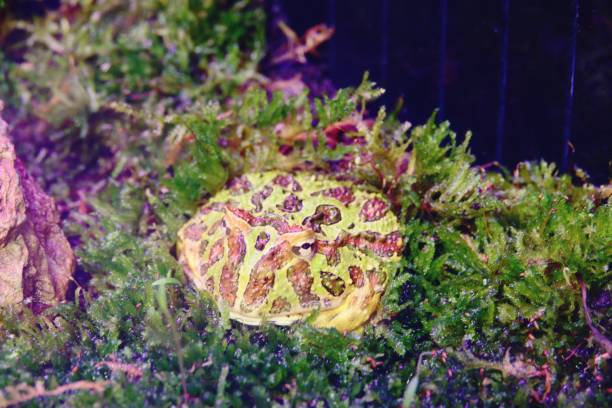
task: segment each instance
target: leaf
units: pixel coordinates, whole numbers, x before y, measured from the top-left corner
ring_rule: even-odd
[[[349,92],[347,89],[340,89],[332,99],[330,99],[325,95],[322,100],[318,98],[314,100],[315,110],[318,120],[318,128],[324,128],[349,116],[355,109],[355,103],[351,100]]]
[[[152,283],[152,286],[159,286],[164,287],[168,285],[181,285],[181,282],[175,278],[169,277],[165,277],[157,280]]]
[[[430,352],[424,352],[419,355],[414,375],[408,383],[404,391],[402,402],[402,408],[410,408],[415,404],[417,400],[416,395],[418,390],[419,382],[419,378],[420,372],[422,368],[422,361],[423,357],[427,356],[431,356],[434,354]]]
[[[404,392],[402,402],[402,408],[409,408],[416,404],[417,398],[416,392],[418,391],[419,379],[418,373],[415,373],[409,382]]]

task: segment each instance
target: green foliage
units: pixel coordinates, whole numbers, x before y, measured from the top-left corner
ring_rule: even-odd
[[[349,92],[345,89],[340,89],[332,99],[330,99],[326,96],[323,97],[323,100],[319,99],[315,99],[315,105],[318,122],[319,127],[323,128],[348,116],[355,110],[355,104],[349,97]]]
[[[419,205],[427,208],[441,215],[463,217],[480,215],[493,210],[499,206],[499,201],[492,198],[488,193],[492,187],[491,183],[486,180],[484,173],[473,167],[474,157],[468,152],[471,135],[469,131],[461,145],[457,143],[456,134],[450,130],[450,125],[447,121],[437,125],[433,114],[424,126],[416,127],[411,134],[411,139],[413,146],[411,159],[414,163],[414,183],[410,187],[420,193]]]
[[[115,151],[118,145],[137,144],[142,132],[106,132],[112,102],[126,101],[134,108],[158,112],[179,111],[196,99],[222,100],[235,91],[238,86],[256,75],[256,67],[263,54],[264,40],[264,14],[254,1],[151,1],[132,3],[119,0],[100,2],[77,0],[70,5],[31,22],[7,20],[5,27],[25,30],[29,35],[24,44],[3,44],[3,49],[18,51],[25,44],[24,63],[5,63],[5,54],[0,55],[0,79],[7,76],[6,81],[0,81],[0,98],[12,107],[20,119],[27,123],[38,120],[47,127],[41,133],[52,136],[55,147],[53,156],[47,158],[43,164],[49,167],[40,173],[42,177],[53,183],[53,172],[69,161],[91,162],[102,158],[107,150]],[[63,175],[67,181],[83,177],[89,165],[65,170]],[[20,155],[34,159],[38,153],[27,149],[24,144]]]
[[[191,147],[191,159],[175,167],[175,176],[166,183],[172,190],[176,199],[174,204],[190,210],[194,209],[193,207],[205,193],[212,193],[224,186],[228,176],[218,141],[223,122],[216,117],[218,113],[218,107],[212,105],[205,108],[199,116],[183,116],[181,125],[194,135],[195,140]]]
[[[272,96],[271,100],[269,100],[266,91],[260,88],[254,87],[247,91],[243,98],[241,105],[238,109],[238,115],[241,122],[246,125],[258,128],[265,128],[278,123],[285,119],[293,110],[291,104],[285,102],[282,92],[277,91]]]

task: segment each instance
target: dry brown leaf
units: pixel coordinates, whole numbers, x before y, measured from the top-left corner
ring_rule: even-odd
[[[272,60],[273,65],[288,61],[295,61],[301,63],[306,63],[306,54],[314,52],[318,46],[331,38],[334,33],[335,29],[323,24],[319,24],[312,27],[304,34],[302,38],[298,38],[294,31],[283,22],[279,22],[279,27],[283,32],[287,38],[287,45],[281,49],[281,53]]]

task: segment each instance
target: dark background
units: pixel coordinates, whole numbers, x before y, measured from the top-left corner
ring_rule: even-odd
[[[587,171],[597,183],[608,182],[612,154],[612,0],[441,0],[421,1],[399,0],[274,0],[266,2],[271,26],[281,18],[301,36],[312,25],[323,22],[335,27],[336,33],[315,59],[336,87],[355,86],[360,82],[364,71],[369,70],[371,79],[388,90],[381,102],[391,109],[402,96],[405,104],[400,117],[415,124],[423,123],[436,108],[440,108],[439,117],[450,120],[459,135],[470,129],[474,134],[472,148],[480,164],[498,159],[506,166],[513,167],[518,161],[544,159],[567,169],[577,165]],[[575,56],[574,93],[570,99],[571,65]],[[565,136],[570,140],[575,150],[569,147],[564,161]],[[576,20],[576,2],[580,14]]]
[[[405,102],[399,118],[417,124],[423,123],[436,108],[440,109],[438,117],[450,121],[454,130],[460,134],[473,130],[472,150],[480,164],[496,160],[511,168],[519,161],[544,159],[568,170],[576,165],[586,170],[596,183],[606,183],[611,176],[612,144],[612,0],[307,0],[262,0],[267,8],[271,49],[283,41],[275,27],[278,20],[283,20],[300,35],[313,25],[324,22],[336,28],[336,34],[320,50],[319,56],[310,58],[335,87],[356,86],[360,81],[365,70],[370,71],[370,78],[388,91],[379,102],[391,110],[401,96]],[[43,13],[59,6],[60,0],[18,0],[7,3],[15,13],[24,17]],[[564,153],[567,138],[573,146]],[[572,76],[574,80],[574,93],[570,95]],[[572,75],[572,58],[576,66]]]

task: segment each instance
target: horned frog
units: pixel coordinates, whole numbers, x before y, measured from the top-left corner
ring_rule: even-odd
[[[388,281],[388,275],[398,263],[403,246],[399,223],[388,202],[381,194],[369,191],[353,182],[340,180],[330,175],[302,172],[286,173],[272,171],[247,174],[233,180],[227,188],[214,195],[179,231],[177,251],[187,276],[197,289],[209,292],[215,300],[228,308],[231,318],[250,325],[260,325],[264,320],[280,325],[288,325],[318,311],[311,323],[317,327],[333,327],[343,332],[359,329],[369,320],[377,309]]]

